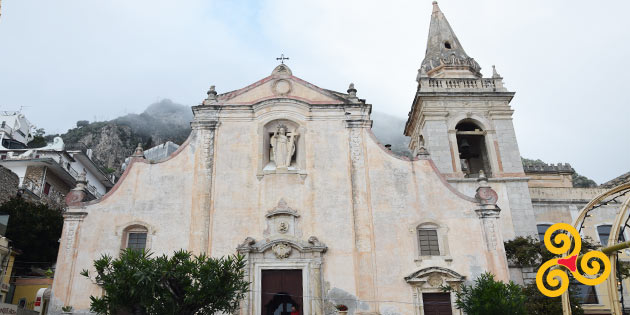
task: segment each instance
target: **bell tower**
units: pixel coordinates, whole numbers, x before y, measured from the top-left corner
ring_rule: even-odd
[[[466,53],[436,1],[434,1],[425,56],[418,71],[417,81],[418,86],[404,131],[405,135],[412,137],[409,146],[414,154],[427,149],[439,171],[449,178],[477,177],[482,170],[489,177],[515,177],[524,176],[521,160],[512,121],[513,112],[510,103],[515,93],[507,90],[503,84],[503,79],[496,71],[493,65],[493,77],[483,78],[478,63]]]

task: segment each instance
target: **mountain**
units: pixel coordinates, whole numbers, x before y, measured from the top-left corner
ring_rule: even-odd
[[[68,148],[91,148],[93,152],[93,160],[107,173],[112,173],[121,176],[121,166],[125,159],[131,155],[140,142],[145,149],[168,141],[180,144],[184,142],[190,133],[190,122],[193,116],[190,107],[175,103],[167,98],[151,105],[142,114],[129,114],[109,121],[88,123],[87,121],[79,121],[76,128],[71,129],[66,133],[61,135],[48,135],[47,139],[57,136],[61,136]]]

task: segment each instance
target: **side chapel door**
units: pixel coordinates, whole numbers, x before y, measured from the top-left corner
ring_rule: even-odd
[[[302,278],[302,270],[298,269],[286,270],[276,269],[278,270],[261,270],[261,315],[303,315]]]
[[[452,315],[452,308],[451,304],[450,293],[423,293],[422,295],[424,307],[424,315]]]

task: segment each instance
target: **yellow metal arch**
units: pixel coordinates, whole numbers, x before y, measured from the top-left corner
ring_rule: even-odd
[[[620,207],[612,227],[608,241],[607,248],[601,250],[608,255],[611,263],[611,274],[606,282],[611,310],[613,315],[621,315],[622,311],[620,305],[617,289],[616,265],[617,251],[624,248],[630,247],[630,241],[623,243],[625,246],[614,246],[618,239],[621,228],[627,218],[630,207],[630,197],[627,197]],[[615,194],[630,190],[630,182],[615,187],[599,195],[589,202],[580,212],[573,225],[577,230],[582,225],[589,211],[599,204],[605,199]],[[568,290],[562,296],[563,315],[571,315],[571,311]]]

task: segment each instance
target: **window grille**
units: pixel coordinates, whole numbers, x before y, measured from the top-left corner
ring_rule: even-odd
[[[418,234],[420,254],[422,256],[439,256],[440,254],[438,238],[437,230],[431,229],[418,229]]]

